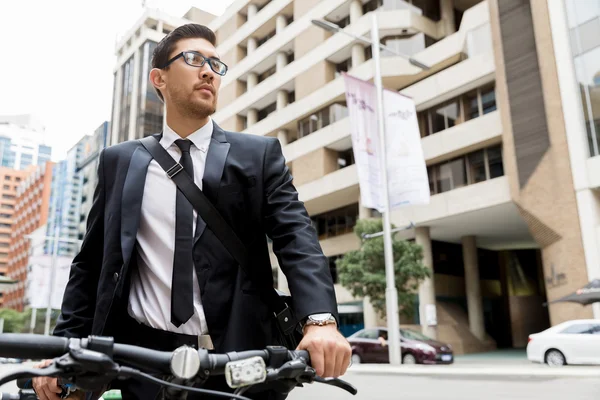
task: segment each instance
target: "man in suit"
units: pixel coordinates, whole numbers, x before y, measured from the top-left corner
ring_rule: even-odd
[[[116,341],[169,351],[183,344],[205,347],[220,352],[263,348],[275,341],[271,313],[258,295],[258,290],[172,181],[138,141],[128,141],[105,149],[100,155],[97,186],[81,251],[74,259],[59,319],[54,334],[67,337],[85,337],[90,334],[114,336]],[[272,287],[273,281],[266,240],[267,235],[273,240],[273,249],[286,276],[294,300],[293,309],[303,325],[304,336],[298,348],[308,350],[317,373],[322,376],[335,377],[342,375],[348,367],[351,353],[350,345],[337,329],[338,313],[332,278],[315,231],[294,187],[278,139],[223,131],[210,117],[215,112],[221,79],[228,69],[216,53],[214,33],[204,25],[190,24],[176,29],[159,43],[153,56],[150,80],[166,106],[166,127],[155,138],[184,168],[244,243],[249,254],[251,272]],[[158,386],[130,380],[120,386],[124,399],[147,399],[156,397]],[[33,384],[41,400],[57,400],[56,379],[38,377]],[[207,386],[223,388],[223,380],[210,378]],[[259,395],[260,399],[277,399],[282,397],[270,392]]]

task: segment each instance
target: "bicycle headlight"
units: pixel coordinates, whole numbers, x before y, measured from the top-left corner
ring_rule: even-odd
[[[238,388],[264,382],[266,379],[266,366],[264,360],[260,357],[253,357],[251,358],[228,362],[225,368],[225,377],[228,385],[232,388]]]

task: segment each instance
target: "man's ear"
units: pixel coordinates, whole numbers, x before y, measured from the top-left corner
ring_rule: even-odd
[[[163,71],[159,69],[155,68],[153,68],[150,72],[150,81],[157,90],[159,90],[164,93],[164,90],[166,86],[166,83],[163,76]]]

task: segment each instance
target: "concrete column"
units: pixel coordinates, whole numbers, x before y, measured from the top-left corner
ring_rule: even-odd
[[[363,207],[362,204],[361,199],[359,194],[358,204],[359,202],[359,219],[366,219],[370,218],[370,209],[366,207]]]
[[[447,36],[452,34],[456,32],[455,20],[454,15],[454,0],[440,0],[441,17],[441,21],[443,28],[444,34]]]
[[[278,110],[280,110],[284,108],[288,105],[288,101],[289,93],[285,90],[281,90],[277,93],[276,108]]]
[[[257,123],[258,119],[258,110],[256,109],[249,109],[247,115],[247,126],[249,127]]]
[[[468,312],[470,330],[479,340],[484,340],[486,336],[480,283],[478,264],[476,241],[474,236],[467,236],[462,238],[462,246],[465,275],[465,282],[467,298]]]
[[[365,62],[366,57],[365,56],[365,51],[364,47],[360,44],[354,44],[352,48],[352,68],[354,68],[360,65]]]
[[[116,85],[116,90],[114,91],[113,106],[113,112],[112,115],[116,116],[112,122],[111,120],[110,128],[111,126],[110,145],[114,145],[118,143],[119,126],[121,109],[121,100],[123,85],[123,79],[122,75],[123,71],[123,67],[120,67],[117,71],[115,75]]]
[[[133,81],[132,91],[131,96],[131,103],[129,119],[129,125],[128,140],[132,140],[137,139],[136,134],[138,111],[138,94],[140,90],[140,68],[136,67],[140,65],[141,50],[138,48],[134,54]]]
[[[363,316],[364,324],[365,328],[373,328],[378,326],[378,321],[377,314],[375,310],[370,301],[369,295],[363,298]]]
[[[362,4],[361,0],[353,0],[350,5],[350,22],[351,24],[356,22],[357,20],[363,16],[363,13]],[[442,1],[444,0],[439,0]]]
[[[287,53],[281,52],[277,54],[276,63],[276,71],[278,72],[282,70],[288,63],[288,55],[286,54]]]
[[[255,4],[249,4],[247,13],[248,21],[255,17],[258,12],[258,6]]]
[[[258,76],[256,73],[252,72],[251,71],[248,75],[247,80],[247,91],[249,91],[255,87],[258,83]]]
[[[247,53],[248,57],[250,55],[256,50],[257,46],[257,42],[256,38],[251,37],[248,39],[247,46]]]
[[[280,142],[282,147],[286,146],[288,143],[288,134],[287,130],[279,130],[277,134],[277,137]]]
[[[427,309],[432,307],[436,310],[436,303],[433,270],[433,260],[430,233],[430,227],[417,227],[415,230],[416,236],[415,240],[417,244],[421,246],[423,250],[423,263],[431,271],[431,277],[422,282],[419,288],[419,301],[420,305],[419,309],[420,315],[420,321],[423,334],[432,338],[433,339],[437,339],[437,325],[428,325],[427,320]],[[436,320],[437,318],[437,311],[436,313]]]
[[[287,26],[287,19],[285,15],[278,15],[276,19],[276,34],[280,34],[282,30],[286,28]]]
[[[157,24],[157,28],[156,30],[162,34],[163,33],[164,23],[162,20],[159,20]]]

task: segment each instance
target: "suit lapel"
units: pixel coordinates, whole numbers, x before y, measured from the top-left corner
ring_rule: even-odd
[[[141,146],[134,151],[131,159],[125,180],[123,191],[121,209],[121,244],[124,266],[128,266],[130,261],[138,230],[140,219],[142,201],[147,171],[149,165],[152,159],[151,155]]]
[[[217,201],[219,188],[230,146],[230,143],[227,142],[225,133],[213,120],[213,132],[207,155],[205,166],[205,170],[202,182],[202,189],[207,198],[215,205]],[[206,224],[198,214],[197,226],[194,243],[195,245],[206,228]]]

